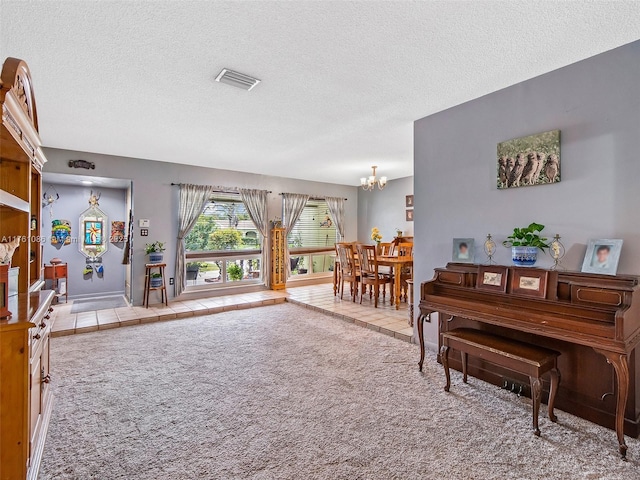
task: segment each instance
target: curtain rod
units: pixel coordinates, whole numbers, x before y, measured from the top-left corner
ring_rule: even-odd
[[[215,187],[214,188],[214,193],[239,193],[240,188],[234,187],[227,187],[217,186]],[[178,183],[171,183],[171,186],[179,186],[184,185],[186,184]],[[268,193],[272,193],[272,191],[266,190],[264,190]]]
[[[309,200],[326,200],[327,197],[325,196],[319,196],[321,197],[315,196],[311,196],[310,195]],[[282,192],[278,195],[284,195],[285,193],[286,192]],[[348,201],[348,198],[344,198],[344,201]]]

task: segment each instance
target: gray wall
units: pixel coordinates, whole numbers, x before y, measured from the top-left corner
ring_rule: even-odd
[[[407,237],[413,235],[413,222],[406,222],[405,217],[406,208],[405,206],[406,196],[413,194],[413,176],[389,181],[383,190],[365,191],[360,188],[358,192],[358,242],[371,243],[370,234],[373,227],[378,227],[383,237],[383,242],[391,241],[396,235],[396,229],[400,228]]]
[[[124,243],[108,243],[108,250],[101,256],[104,272],[101,276],[95,272],[91,275],[83,275],[86,257],[79,252],[79,242],[82,236],[79,223],[79,217],[89,206],[88,200],[91,191],[100,192],[99,207],[107,216],[108,221],[105,227],[105,234],[109,237],[112,220],[127,220],[126,209],[126,190],[106,188],[85,187],[55,184],[44,182],[42,187],[46,189],[52,184],[61,197],[53,205],[53,218],[51,218],[48,207],[43,208],[42,223],[42,232],[46,238],[43,261],[47,264],[53,257],[58,257],[68,264],[68,280],[67,289],[70,298],[87,297],[112,294],[123,294],[125,289],[125,269],[122,264]],[[64,219],[70,221],[72,243],[68,245],[51,245],[51,223],[52,219]]]
[[[488,232],[493,233],[496,241],[502,241],[515,226],[524,226],[534,220],[547,226],[545,232],[550,236],[559,233],[568,252],[563,263],[570,270],[580,270],[588,239],[597,238],[620,238],[624,240],[618,273],[640,274],[639,177],[638,141],[640,137],[640,41],[630,44],[416,121],[414,125],[414,159],[416,192],[415,241],[415,285],[432,278],[434,267],[444,266],[451,257],[451,242],[453,237],[474,237],[480,245]],[[561,129],[562,182],[558,184],[497,191],[496,186],[496,144],[501,141],[554,129]],[[437,322],[427,325],[426,337],[429,342],[437,343]],[[510,264],[509,250],[499,246],[497,260],[499,264]],[[548,255],[543,255],[538,265],[545,267],[552,263]]]
[[[172,187],[171,183],[183,183],[206,184],[233,187],[266,189],[273,191],[269,196],[269,218],[281,217],[281,192],[302,193],[320,196],[341,196],[347,199],[345,210],[347,221],[346,238],[357,238],[357,187],[306,181],[275,176],[260,175],[231,171],[91,153],[45,148],[45,154],[48,160],[44,167],[44,172],[85,175],[132,180],[134,220],[133,255],[133,301],[137,304],[141,303],[144,284],[145,243],[157,240],[166,242],[165,261],[167,265],[167,276],[174,277],[177,234],[177,223],[178,187]],[[71,159],[82,159],[96,163],[95,170],[70,169],[66,163]],[[141,237],[137,219],[150,219],[149,237]],[[173,296],[173,288],[168,287],[169,296]]]

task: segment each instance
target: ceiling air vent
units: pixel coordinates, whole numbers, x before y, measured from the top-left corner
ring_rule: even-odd
[[[257,85],[260,81],[260,80],[244,74],[227,69],[223,69],[218,75],[215,79],[216,81],[230,85],[249,91]]]

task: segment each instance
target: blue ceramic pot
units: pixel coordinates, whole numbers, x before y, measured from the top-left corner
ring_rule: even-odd
[[[150,263],[155,263],[153,264],[162,263],[163,259],[163,253],[159,252],[153,252],[148,254],[149,262]]]
[[[536,247],[514,246],[512,249],[512,260],[515,266],[534,266],[537,260],[538,248]]]
[[[163,278],[159,277],[152,277],[150,280],[150,287],[153,288],[158,288],[162,286],[163,282]]]

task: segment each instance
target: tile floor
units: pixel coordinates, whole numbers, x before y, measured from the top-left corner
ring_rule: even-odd
[[[72,301],[54,306],[52,336],[60,336],[165,320],[182,318],[198,315],[214,314],[224,311],[270,305],[287,301],[304,307],[323,312],[341,319],[408,342],[412,341],[413,330],[408,323],[408,308],[406,303],[401,303],[399,311],[390,305],[388,298],[375,309],[372,301],[365,296],[362,305],[353,302],[346,293],[343,300],[333,294],[332,284],[321,284],[309,286],[295,287],[280,291],[267,290],[258,292],[190,300],[169,302],[169,307],[162,304],[151,305],[148,309],[140,306],[127,307],[71,314]]]

